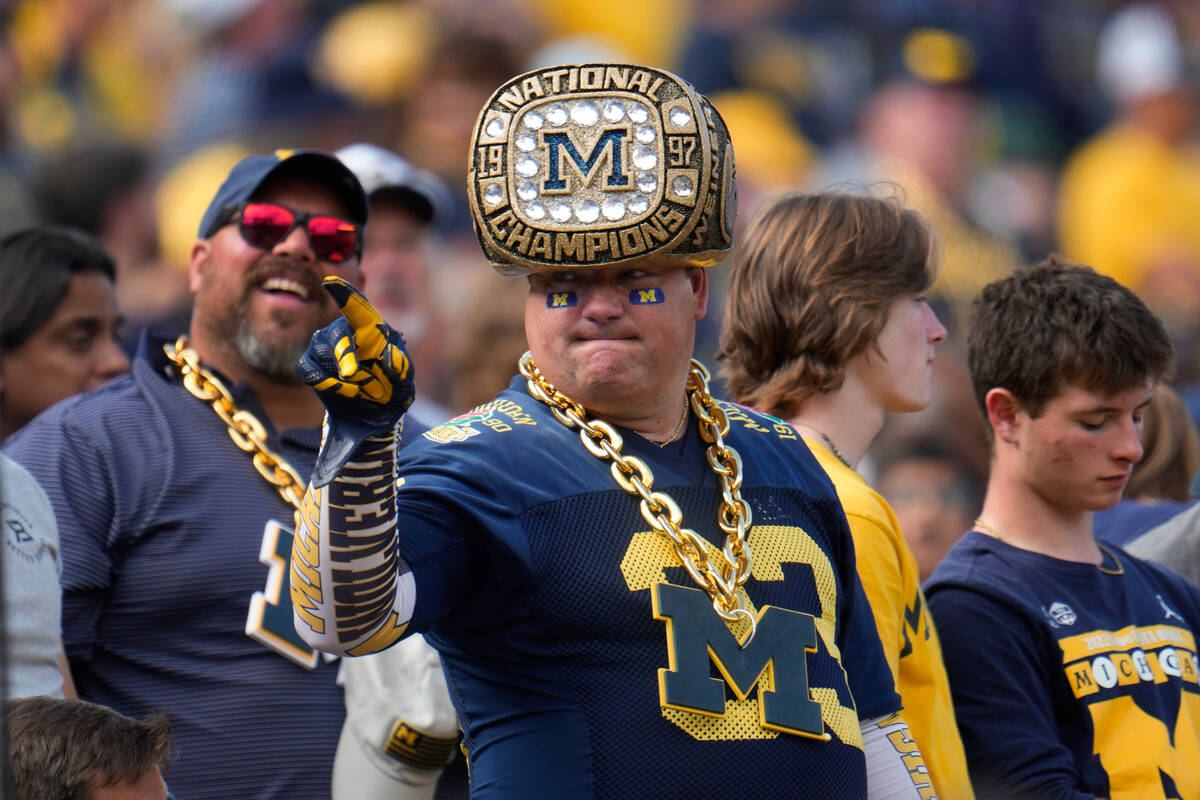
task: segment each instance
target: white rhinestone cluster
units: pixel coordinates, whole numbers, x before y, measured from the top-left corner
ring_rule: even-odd
[[[490,138],[501,138],[511,123],[510,140],[514,148],[511,168],[515,182],[513,203],[528,220],[539,221],[548,218],[558,223],[617,223],[646,214],[661,188],[686,199],[695,191],[690,178],[679,175],[663,187],[656,171],[660,166],[660,129],[651,121],[652,109],[645,103],[632,98],[581,98],[574,100],[561,100],[537,106],[512,118],[509,123],[497,117],[489,120],[483,129]],[[539,177],[543,174],[545,152],[539,149],[539,132],[546,127],[585,130],[598,125],[612,125],[623,122],[631,123],[631,137],[626,152],[634,183],[626,192],[603,191],[597,188],[578,197],[552,193],[542,196]],[[506,186],[499,180],[483,185],[482,200],[486,206],[495,207],[506,201]],[[670,123],[678,127],[688,125],[692,117],[687,109],[675,106],[668,114]]]
[[[497,183],[491,183],[485,188],[484,195],[484,201],[489,205],[495,205],[499,203],[503,200],[503,188]]]

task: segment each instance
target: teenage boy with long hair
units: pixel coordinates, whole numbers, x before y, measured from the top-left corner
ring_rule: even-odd
[[[890,412],[917,412],[929,403],[933,348],[947,333],[923,296],[935,277],[937,243],[927,221],[897,200],[837,193],[786,195],[766,207],[750,227],[731,277],[719,357],[736,400],[786,420],[797,430],[833,482],[851,527],[859,572],[909,725],[924,757],[924,766],[910,764],[910,776],[921,791],[959,800],[972,796],[939,644],[920,589],[918,567],[888,503],[854,470]]]

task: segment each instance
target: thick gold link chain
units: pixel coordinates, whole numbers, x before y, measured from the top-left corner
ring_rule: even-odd
[[[745,538],[752,524],[752,511],[740,494],[743,475],[741,458],[735,450],[723,442],[730,428],[726,414],[715,402],[708,390],[709,372],[700,362],[692,360],[687,385],[689,404],[699,420],[701,437],[710,444],[706,452],[708,464],[720,480],[723,502],[718,512],[718,524],[726,534],[722,564],[717,569],[708,557],[708,541],[691,529],[682,527],[682,513],[677,503],[666,493],[652,491],[654,478],[650,467],[641,458],[622,454],[623,439],[613,426],[602,420],[589,420],[585,409],[553,386],[538,369],[530,352],[525,352],[519,363],[520,372],[527,380],[528,391],[535,398],[548,405],[555,418],[566,427],[579,429],[581,442],[588,452],[602,460],[610,460],[612,477],[623,490],[640,498],[640,513],[652,529],[668,539],[676,556],[692,578],[712,598],[714,610],[726,621],[746,620],[750,623],[752,640],[755,627],[755,617],[745,606],[738,589],[748,580],[751,570],[751,554]]]
[[[197,353],[192,349],[187,336],[180,336],[174,344],[164,344],[164,352],[180,371],[185,388],[195,397],[211,404],[212,409],[227,426],[229,435],[238,448],[252,455],[254,467],[279,493],[283,499],[299,511],[305,488],[300,476],[283,457],[275,453],[266,445],[267,433],[261,421],[247,410],[237,408],[230,393],[219,379],[200,364]]]

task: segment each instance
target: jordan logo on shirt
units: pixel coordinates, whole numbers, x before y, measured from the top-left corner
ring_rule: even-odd
[[[1184,621],[1181,616],[1167,605],[1160,594],[1156,594],[1155,596],[1164,612],[1164,618],[1169,619],[1173,617],[1183,623]]]

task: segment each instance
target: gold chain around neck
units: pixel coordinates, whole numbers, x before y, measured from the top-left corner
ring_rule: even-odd
[[[722,564],[717,568],[708,557],[708,542],[693,530],[681,527],[682,512],[677,503],[665,493],[651,491],[654,480],[650,467],[640,458],[621,454],[623,439],[613,426],[602,420],[589,420],[585,409],[558,390],[541,374],[530,352],[525,352],[520,361],[520,370],[533,397],[548,405],[555,418],[566,427],[579,429],[581,442],[588,452],[602,460],[610,460],[613,479],[623,490],[641,498],[640,509],[642,516],[652,529],[668,539],[676,556],[692,578],[711,597],[715,611],[726,621],[746,620],[750,623],[752,639],[756,620],[738,593],[751,574],[751,553],[745,538],[752,524],[752,510],[739,494],[743,478],[742,462],[738,453],[723,441],[730,427],[726,414],[715,402],[708,390],[709,372],[699,361],[692,360],[687,385],[690,408],[698,416],[700,434],[710,445],[707,451],[708,464],[719,479],[724,502],[718,512],[718,525],[726,534]]]
[[[831,452],[843,465],[852,470],[856,471],[854,467],[844,455],[840,451],[829,436],[819,429],[809,424],[801,422],[793,422],[793,427],[802,427],[817,434]]]
[[[164,352],[180,371],[185,388],[195,397],[210,404],[215,413],[228,427],[228,434],[238,448],[252,456],[254,466],[267,482],[276,488],[282,498],[299,512],[306,486],[296,471],[284,458],[266,446],[267,433],[261,421],[250,412],[236,406],[231,395],[219,378],[201,365],[197,354],[186,336],[180,336],[175,343],[164,344]]]
[[[1125,573],[1122,563],[1115,552],[1098,540],[1094,543],[1102,554],[1102,560],[1100,564],[1095,565],[1099,571],[1111,575],[1121,575]],[[1019,547],[1011,542],[995,527],[985,522],[981,517],[977,517],[972,524],[975,528],[1010,546]],[[1115,564],[1115,567],[1105,567],[1104,555]]]

